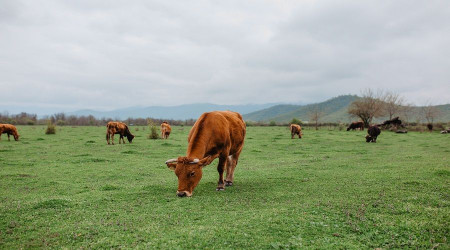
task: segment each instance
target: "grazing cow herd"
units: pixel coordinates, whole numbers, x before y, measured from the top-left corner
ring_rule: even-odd
[[[177,158],[171,159],[165,162],[168,168],[174,171],[178,179],[178,188],[176,194],[180,197],[188,197],[192,196],[194,190],[202,178],[202,169],[211,163],[214,159],[219,158],[217,169],[219,174],[218,184],[216,190],[221,191],[225,189],[225,186],[232,186],[234,181],[234,172],[240,155],[243,148],[246,131],[246,126],[241,115],[238,113],[230,111],[215,111],[202,114],[190,130],[188,137],[188,147],[186,152],[186,156],[181,156]],[[114,134],[120,134],[119,143],[125,143],[124,136],[131,144],[135,136],[130,131],[126,123],[110,121],[106,126],[107,127],[106,136],[107,144],[114,144]],[[380,124],[369,126],[366,137],[366,142],[376,142],[377,138],[381,132],[379,127],[394,126],[395,128],[404,127],[398,117]],[[7,134],[9,142],[11,134],[17,142],[19,137],[16,126],[9,124],[0,124],[0,141],[2,134]],[[291,133],[291,140],[297,135],[300,140],[303,135],[301,126],[296,124],[291,124],[289,128]],[[161,125],[161,135],[162,139],[168,139],[172,129],[168,122],[164,121]],[[364,130],[364,123],[360,121],[358,122],[353,122],[348,126],[347,131],[352,130]],[[427,124],[428,129],[432,130],[432,124]],[[406,130],[397,131],[397,133],[406,133]],[[440,133],[450,133],[450,130],[445,130]],[[223,175],[226,170],[226,175],[225,180]]]

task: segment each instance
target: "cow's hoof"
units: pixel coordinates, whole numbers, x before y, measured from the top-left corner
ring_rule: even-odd
[[[217,186],[216,191],[224,191],[224,188],[222,187],[218,187]]]
[[[234,184],[230,181],[226,181],[225,184],[225,186],[231,186]]]

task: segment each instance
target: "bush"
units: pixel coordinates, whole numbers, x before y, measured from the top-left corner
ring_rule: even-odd
[[[296,118],[293,118],[290,123],[293,124],[302,125],[302,121]]]
[[[59,120],[55,123],[59,126],[61,126],[65,125],[65,121],[63,120]]]
[[[159,139],[159,135],[157,129],[157,128],[153,122],[152,122],[149,118],[147,122],[150,130],[150,134],[148,135],[148,139]]]
[[[47,128],[45,134],[55,134],[56,132],[56,127],[55,125],[50,122],[52,121],[48,121],[47,126]]]
[[[269,126],[277,126],[277,123],[274,121],[270,121]]]
[[[245,122],[246,126],[246,127],[250,127],[255,125],[255,123],[251,121],[247,121]]]

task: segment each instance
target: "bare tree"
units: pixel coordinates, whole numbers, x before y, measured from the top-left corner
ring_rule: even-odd
[[[372,89],[367,89],[362,91],[362,97],[359,99],[351,103],[348,109],[349,114],[354,117],[359,117],[363,121],[365,126],[368,127],[373,119],[374,118],[380,117],[384,115],[384,96],[382,91],[378,91],[376,94]]]
[[[387,115],[389,115],[389,120],[391,120],[397,113],[397,116],[400,112],[404,103],[404,99],[397,93],[388,91],[384,96],[383,99],[385,103],[384,102],[384,107]]]
[[[411,120],[414,115],[414,108],[413,104],[407,103],[402,106],[400,111],[405,120],[406,125],[409,125],[410,120]]]
[[[315,129],[318,130],[318,127],[320,119],[324,116],[324,112],[322,112],[318,105],[314,105],[313,107],[309,109],[308,113],[310,121],[314,123],[315,125]]]
[[[431,104],[425,105],[427,106],[422,107],[422,117],[426,120],[428,124],[433,124],[434,120],[440,115],[440,111],[434,106],[431,105]]]

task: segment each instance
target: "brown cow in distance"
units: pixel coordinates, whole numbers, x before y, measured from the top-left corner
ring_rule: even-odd
[[[291,135],[291,139],[294,139],[294,136],[297,134],[299,138],[300,139],[301,139],[303,134],[302,135],[302,130],[300,125],[295,124],[291,124],[290,127]]]
[[[168,139],[169,136],[171,132],[171,127],[165,120],[161,125],[161,133],[162,139]]]
[[[360,122],[352,122],[347,129],[347,131],[351,130],[360,129],[361,131],[364,130],[364,124],[361,120]]]
[[[13,136],[16,142],[17,140],[18,142],[20,134],[19,136],[17,129],[14,125],[8,124],[0,124],[0,141],[1,139],[1,134],[6,133],[8,136],[8,141],[10,141],[10,135],[14,135]]]
[[[211,163],[215,158],[219,158],[219,162],[217,168],[219,175],[218,185],[216,191],[224,190],[225,186],[232,186],[234,179],[234,171],[244,144],[244,140],[246,132],[246,126],[240,114],[232,111],[212,111],[214,112],[203,113],[195,123],[189,133],[188,141],[187,155],[166,161],[167,167],[174,171],[178,178],[178,183],[177,196],[182,197],[191,197],[194,189],[202,178],[202,169]],[[226,167],[226,178],[224,183],[223,174]]]
[[[119,144],[121,144],[121,140],[125,145],[124,136],[126,136],[130,144],[135,136],[131,134],[131,133],[126,124],[121,122],[108,122],[107,126],[106,124],[107,129],[106,138],[108,145],[110,144],[110,139],[111,137],[112,145],[114,145],[114,134],[119,134],[120,136],[119,140]]]

